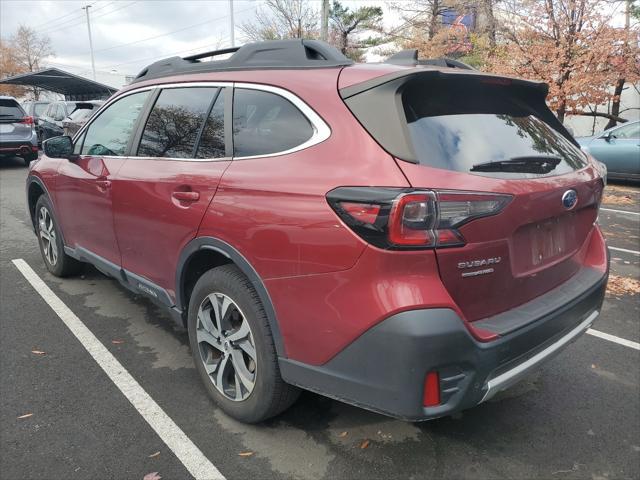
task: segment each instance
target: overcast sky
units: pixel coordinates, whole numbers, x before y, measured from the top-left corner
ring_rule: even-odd
[[[109,72],[115,70],[121,75],[136,74],[148,64],[165,57],[176,55],[184,56],[195,53],[229,46],[229,0],[174,1],[170,0],[92,0],[76,1],[54,0],[29,1],[21,0],[0,0],[0,36],[4,39],[9,38],[22,22],[49,36],[56,55],[48,63],[53,66],[86,75],[90,74],[91,66],[85,12],[80,8],[87,4],[91,5],[90,11],[96,70]],[[243,40],[239,25],[254,18],[261,2],[248,0],[234,0],[234,14],[236,26],[236,44],[242,44]],[[379,0],[366,4],[381,4]],[[318,0],[313,6],[320,6]],[[366,2],[345,2],[351,4]]]

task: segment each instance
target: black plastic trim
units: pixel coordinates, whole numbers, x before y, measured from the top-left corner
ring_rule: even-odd
[[[601,274],[600,281],[577,297],[566,302],[563,308],[541,318],[514,332],[488,343],[478,342],[470,335],[462,320],[450,309],[434,309],[412,310],[393,315],[367,331],[325,364],[319,366],[306,364],[289,359],[280,359],[280,368],[283,379],[287,382],[318,393],[383,414],[409,421],[423,421],[451,414],[471,407],[481,402],[486,394],[488,380],[530,358],[565,336],[602,307],[608,274]],[[440,376],[441,404],[435,407],[423,407],[423,389],[426,373],[437,370]]]
[[[256,290],[266,312],[277,353],[279,357],[286,358],[286,351],[273,304],[266,288],[258,273],[244,256],[231,245],[219,239],[207,236],[194,239],[185,246],[179,257],[176,274],[176,309],[187,315],[188,307],[185,302],[183,286],[184,282],[184,268],[191,256],[199,251],[209,249],[220,253],[231,260],[249,279]]]
[[[54,205],[54,201],[47,188],[43,181],[38,177],[34,175],[28,175],[26,182],[26,189],[27,209],[29,216],[31,222],[33,227],[34,232],[37,236],[36,220],[36,216],[31,217],[31,213],[29,209],[29,190],[32,183],[36,183],[43,191],[49,200],[55,218],[60,218],[56,212],[56,206]],[[58,221],[58,226],[63,243],[65,245],[64,234],[61,226]]]

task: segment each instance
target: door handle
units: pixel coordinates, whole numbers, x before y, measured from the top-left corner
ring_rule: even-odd
[[[106,190],[110,188],[111,186],[111,181],[109,180],[97,180],[96,183],[99,189],[104,190]]]
[[[191,191],[175,191],[172,193],[172,197],[177,200],[187,202],[193,202],[198,201],[200,197],[199,192]]]

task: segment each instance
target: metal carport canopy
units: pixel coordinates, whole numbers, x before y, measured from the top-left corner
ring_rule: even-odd
[[[107,98],[117,91],[117,89],[95,81],[55,68],[48,68],[37,72],[31,72],[20,74],[0,80],[0,84],[11,84],[25,86],[33,86],[65,95],[66,100],[82,100],[103,99]]]

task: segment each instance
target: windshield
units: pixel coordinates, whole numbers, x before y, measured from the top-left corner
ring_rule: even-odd
[[[432,167],[487,176],[506,178],[534,178],[542,176],[564,174],[584,167],[586,163],[583,153],[567,138],[536,116],[524,100],[510,94],[508,89],[502,86],[467,83],[463,85],[456,81],[435,81],[410,84],[402,94],[403,104],[411,141],[419,163]]]
[[[49,104],[45,103],[36,103],[34,106],[34,115],[37,116],[42,116]]]

